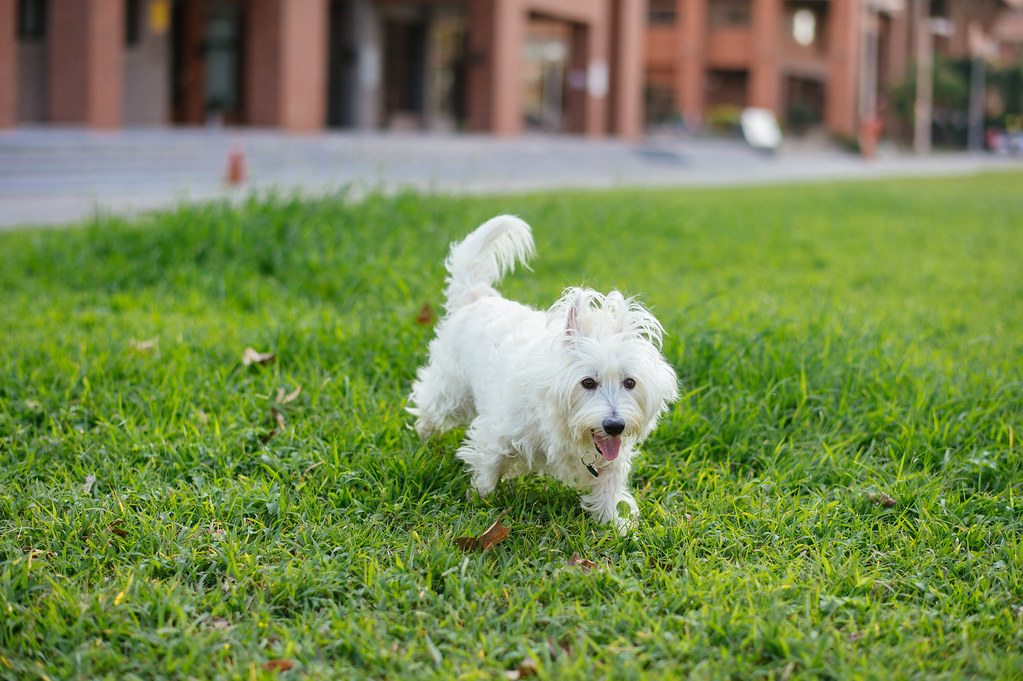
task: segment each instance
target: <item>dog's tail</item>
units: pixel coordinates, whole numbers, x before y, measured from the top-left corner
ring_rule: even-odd
[[[517,262],[527,267],[526,262],[535,250],[529,225],[519,218],[508,215],[500,215],[487,221],[471,233],[462,241],[453,245],[444,265],[449,272],[445,294],[448,313],[483,296],[499,295],[493,287],[508,272],[513,271]]]

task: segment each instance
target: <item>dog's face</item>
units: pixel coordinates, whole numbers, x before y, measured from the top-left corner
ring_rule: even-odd
[[[570,289],[552,309],[552,313],[564,321],[560,368],[554,381],[555,398],[569,437],[584,451],[592,449],[606,461],[616,460],[624,444],[631,445],[643,440],[655,426],[658,418],[678,396],[677,378],[673,370],[660,354],[661,326],[654,317],[637,303],[615,291],[605,296],[586,289]]]

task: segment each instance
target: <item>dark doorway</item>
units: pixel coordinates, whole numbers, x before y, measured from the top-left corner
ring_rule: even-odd
[[[421,127],[424,108],[424,73],[426,26],[424,22],[408,23],[388,20],[384,25],[384,118],[383,127],[416,129]]]
[[[357,123],[355,94],[358,87],[358,51],[352,37],[354,18],[354,3],[344,0],[334,0],[330,3],[327,124],[332,127],[354,127]]]
[[[185,124],[244,123],[243,90],[242,92],[244,16],[242,3],[237,0],[182,0],[173,4],[172,22],[171,99],[174,122]]]

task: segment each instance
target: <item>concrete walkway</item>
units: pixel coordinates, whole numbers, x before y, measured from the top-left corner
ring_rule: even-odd
[[[508,140],[480,135],[331,132],[301,136],[257,129],[175,129],[129,130],[105,133],[74,129],[22,128],[0,133],[0,227],[65,224],[103,213],[128,215],[194,201],[243,198],[254,192],[312,195],[348,188],[349,192],[394,191],[405,188],[438,193],[513,192],[570,188],[743,185],[838,179],[936,175],[963,175],[998,169],[1023,169],[1023,157],[937,153],[925,158],[891,153],[869,162],[825,145],[787,144],[773,157],[756,152],[739,140],[651,137],[636,143],[561,136],[527,136]],[[243,150],[247,181],[241,188],[224,185],[231,148]]]

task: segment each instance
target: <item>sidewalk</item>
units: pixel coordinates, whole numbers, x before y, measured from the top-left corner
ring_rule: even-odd
[[[633,143],[562,136],[527,136],[510,139],[479,135],[338,132],[298,135],[258,129],[165,129],[127,130],[105,133],[73,129],[24,128],[0,133],[0,227],[61,224],[85,219],[98,213],[129,214],[172,207],[182,202],[243,198],[253,192],[313,195],[348,188],[350,195],[373,191],[393,192],[405,188],[437,193],[501,193],[568,188],[746,185],[839,179],[935,175],[963,175],[998,169],[1023,169],[1023,157],[937,153],[924,158],[892,154],[870,162],[825,146],[786,145],[774,156],[757,153],[739,140],[656,137]],[[243,149],[248,181],[241,187],[226,187],[224,179],[232,146]]]

